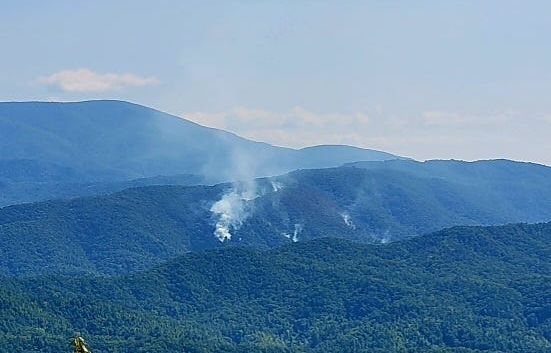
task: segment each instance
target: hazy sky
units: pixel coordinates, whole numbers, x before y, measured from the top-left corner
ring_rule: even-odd
[[[551,164],[551,1],[469,1],[414,0],[392,1],[227,0],[221,1],[100,1],[25,1],[3,0],[0,13],[0,100],[79,100],[105,98],[128,100],[182,116],[206,125],[222,128],[250,138],[291,147],[328,143],[347,144],[384,150],[419,159],[446,158],[466,159],[507,158]]]

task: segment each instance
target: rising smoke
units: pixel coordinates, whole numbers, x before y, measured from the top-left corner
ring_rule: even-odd
[[[293,237],[290,239],[294,242],[298,242],[299,240],[298,236],[303,230],[303,225],[301,224],[295,224],[294,228]]]
[[[268,193],[275,193],[280,191],[285,187],[282,182],[272,179],[267,181],[260,182],[254,179],[233,183],[231,188],[216,202],[211,206],[210,210],[216,220],[214,234],[219,241],[223,242],[231,240],[233,235],[254,212],[254,200]],[[293,231],[293,236],[289,235],[289,239],[297,239],[301,229]]]
[[[231,232],[240,228],[243,223],[250,215],[250,202],[258,196],[254,187],[250,188],[245,188],[240,190],[234,187],[231,191],[223,195],[221,199],[213,204],[210,210],[215,216],[217,219],[214,234],[220,242],[231,240],[232,234]]]
[[[247,151],[236,148],[231,149],[231,168],[217,172],[225,177],[225,179],[234,181],[231,188],[216,202],[211,206],[210,211],[216,219],[214,234],[220,242],[229,241],[232,237],[232,233],[239,229],[252,212],[252,201],[259,196],[256,182],[254,178],[257,167],[256,162]],[[231,144],[227,146],[231,148]]]
[[[352,229],[355,229],[356,227],[352,220],[351,216],[347,212],[343,212],[339,214],[342,218],[345,224]]]
[[[383,244],[388,244],[391,240],[391,235],[389,230],[386,230],[379,238],[380,242]]]
[[[244,221],[251,216],[254,210],[254,204],[253,200],[269,192],[278,192],[285,186],[277,180],[270,179],[268,183],[261,184],[254,178],[255,172],[255,163],[251,159],[249,154],[243,153],[233,150],[233,167],[231,180],[236,180],[228,191],[216,202],[211,206],[210,210],[216,220],[214,234],[219,241],[223,242],[231,240],[234,233],[242,226]]]
[[[293,242],[298,242],[299,240],[299,234],[303,231],[303,227],[304,228],[302,224],[295,224],[294,227],[293,233],[291,234],[287,232],[283,232],[282,234],[285,238],[289,239]]]
[[[284,188],[284,184],[276,180],[271,179],[270,182],[271,187],[273,192],[277,192]]]

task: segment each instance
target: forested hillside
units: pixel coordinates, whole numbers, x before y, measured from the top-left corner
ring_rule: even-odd
[[[524,179],[515,175],[510,179],[486,179],[484,184],[469,184],[441,178],[425,177],[394,170],[341,167],[330,169],[304,170],[269,179],[259,179],[251,183],[185,187],[179,186],[160,186],[129,189],[112,195],[11,206],[0,209],[0,272],[6,275],[65,274],[121,274],[143,270],[185,252],[244,245],[262,249],[329,236],[370,243],[386,242],[419,235],[455,225],[486,225],[516,222],[547,222],[551,216],[551,178],[530,172]],[[513,162],[510,168],[518,174],[528,166]],[[543,170],[550,175],[551,167]]]
[[[368,245],[333,239],[324,239],[294,244],[267,251],[239,248],[187,254],[144,273],[125,277],[100,278],[82,277],[46,277],[31,279],[3,279],[0,289],[0,351],[14,353],[56,353],[69,351],[69,337],[76,331],[83,333],[96,353],[240,352],[379,353],[398,352],[493,352],[543,353],[551,351],[551,223],[532,225],[514,225],[494,227],[457,227],[413,239],[385,245]]]

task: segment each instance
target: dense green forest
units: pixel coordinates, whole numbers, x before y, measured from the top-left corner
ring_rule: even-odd
[[[0,274],[15,276],[43,274],[122,274],[144,270],[185,252],[244,245],[261,249],[271,248],[297,241],[310,240],[321,237],[338,237],[366,243],[396,240],[423,234],[456,225],[489,225],[519,222],[547,222],[551,213],[551,168],[504,161],[489,161],[473,164],[466,163],[455,167],[454,178],[441,175],[434,177],[398,170],[347,167],[313,170],[301,170],[278,177],[260,179],[248,186],[255,197],[236,200],[235,208],[241,212],[241,222],[230,229],[234,237],[222,244],[213,234],[218,217],[211,212],[212,205],[236,188],[229,183],[210,186],[162,186],[134,188],[111,195],[51,201],[0,208]],[[490,172],[481,177],[471,168],[481,168]]]
[[[382,245],[361,244],[330,238],[297,243],[266,251],[244,248],[235,248],[186,254],[146,272],[122,277],[66,277],[4,278],[0,287],[0,351],[14,353],[57,353],[70,351],[68,338],[77,331],[84,335],[96,353],[247,352],[371,353],[376,352],[522,352],[541,353],[551,351],[551,223],[531,225],[522,224],[492,227],[456,227],[413,239]]]

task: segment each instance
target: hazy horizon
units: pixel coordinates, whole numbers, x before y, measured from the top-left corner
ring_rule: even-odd
[[[204,125],[229,131],[250,139],[293,148],[324,144],[339,144],[380,150],[420,160],[435,159],[473,160],[502,158],[550,165],[551,103],[546,94],[551,87],[551,46],[546,36],[551,30],[551,4],[545,1],[421,2],[333,1],[161,1],[154,6],[145,1],[96,2],[76,5],[65,0],[49,2],[31,1],[26,2],[6,1],[0,16],[0,37],[3,42],[3,54],[0,58],[3,79],[0,83],[0,101],[77,101],[93,99],[113,99],[129,101],[176,115]]]

